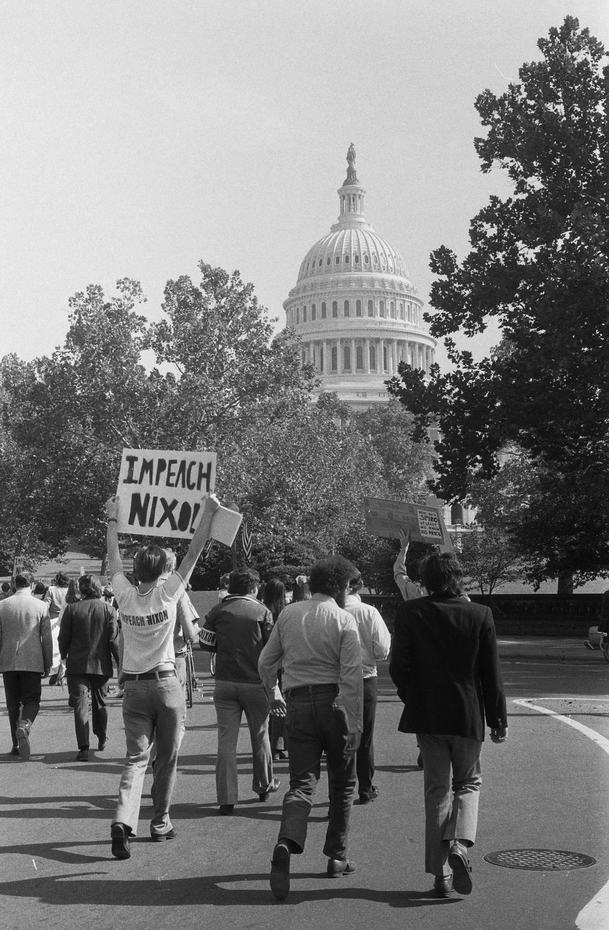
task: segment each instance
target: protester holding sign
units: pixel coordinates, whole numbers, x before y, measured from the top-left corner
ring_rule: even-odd
[[[175,837],[169,811],[176,775],[179,749],[184,734],[186,709],[183,692],[176,674],[173,637],[176,620],[176,605],[201,552],[211,533],[213,518],[220,505],[212,494],[201,501],[201,517],[181,565],[164,581],[160,581],[166,566],[166,551],[155,545],[144,546],[135,554],[134,567],[139,586],[134,587],[123,573],[117,531],[119,500],[116,496],[107,502],[107,548],[112,584],[121,619],[121,666],[118,684],[124,684],[123,716],[127,748],[127,756],[120,783],[117,809],[111,826],[112,854],[119,859],[130,858],[129,837],[136,835],[143,784],[153,741],[156,745],[156,759],[151,793],[154,811],[150,829],[152,839],[159,842]]]

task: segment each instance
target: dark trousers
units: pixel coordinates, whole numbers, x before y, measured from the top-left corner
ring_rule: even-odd
[[[3,680],[13,748],[17,746],[16,731],[20,717],[23,721],[27,720],[33,723],[39,711],[41,695],[41,673],[28,671],[8,671],[3,673]]]
[[[361,798],[370,798],[373,786],[373,779],[375,770],[374,763],[374,749],[373,740],[375,720],[377,705],[377,677],[371,677],[363,679],[363,727],[361,739],[356,758],[356,769],[358,785],[358,793]]]
[[[107,721],[108,717],[105,700],[105,686],[108,680],[108,676],[80,674],[68,674],[67,679],[69,698],[69,706],[73,708],[77,744],[80,749],[89,749],[89,699],[91,704],[92,729],[100,742],[105,742],[107,735]]]
[[[287,710],[285,721],[285,733],[289,757],[290,787],[283,800],[282,820],[279,832],[279,840],[289,840],[293,852],[302,853],[305,844],[308,818],[320,774],[322,753],[326,753],[330,797],[329,820],[323,852],[329,858],[344,859],[347,855],[347,840],[350,813],[355,790],[355,754],[347,751],[348,731],[346,716],[343,708],[335,704],[337,687],[332,685],[295,689],[286,696]]]

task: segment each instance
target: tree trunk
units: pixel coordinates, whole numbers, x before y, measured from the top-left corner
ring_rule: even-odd
[[[572,571],[565,570],[559,573],[558,578],[557,595],[568,595],[573,594],[574,586],[574,575]]]

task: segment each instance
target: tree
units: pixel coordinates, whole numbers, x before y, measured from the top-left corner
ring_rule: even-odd
[[[157,395],[141,361],[141,354],[146,345],[146,320],[134,310],[144,300],[139,283],[126,279],[117,281],[117,294],[107,300],[101,287],[92,285],[69,300],[70,324],[64,344],[49,358],[39,358],[33,364],[34,376],[23,393],[18,411],[11,425],[12,436],[31,475],[37,517],[44,528],[44,540],[57,551],[61,551],[68,537],[74,537],[98,554],[102,553],[104,534],[103,503],[114,491],[123,446],[155,446],[158,433],[156,421]]]
[[[403,367],[389,389],[416,415],[419,437],[432,425],[440,427],[435,491],[449,501],[466,497],[472,476],[492,477],[499,470],[501,450],[516,443],[538,468],[539,481],[533,500],[540,514],[553,517],[531,534],[531,512],[513,530],[521,550],[536,562],[537,579],[558,577],[560,590],[570,589],[573,572],[597,571],[609,567],[609,504],[595,491],[609,466],[609,239],[609,136],[607,106],[609,68],[601,66],[606,54],[601,44],[569,16],[538,43],[543,59],[522,66],[519,81],[498,98],[487,89],[475,102],[487,135],[474,141],[485,173],[498,164],[513,182],[513,195],[504,200],[494,196],[470,223],[470,252],[461,263],[444,245],[431,254],[431,270],[440,277],[432,284],[431,303],[437,313],[430,318],[432,334],[444,338],[455,369],[443,375],[436,366],[427,384],[420,373]],[[502,345],[488,358],[476,363],[469,352],[457,349],[452,335],[460,330],[470,337],[484,331],[489,317],[495,317],[502,333]],[[588,532],[591,524],[601,527],[598,535]]]
[[[461,534],[461,551],[458,557],[466,573],[466,583],[477,586],[481,594],[491,595],[498,585],[519,580],[523,573],[522,567],[509,537],[500,530],[474,526]]]
[[[252,284],[243,283],[237,270],[231,274],[200,261],[201,282],[196,286],[186,274],[167,284],[163,306],[166,318],[151,328],[151,344],[158,363],[168,364],[172,370],[165,380],[166,390],[163,413],[169,441],[179,442],[179,447],[217,449],[245,427],[260,405],[270,401],[279,409],[308,396],[313,380],[312,367],[301,369],[298,343],[293,336],[284,332],[273,339],[272,321],[255,297]]]

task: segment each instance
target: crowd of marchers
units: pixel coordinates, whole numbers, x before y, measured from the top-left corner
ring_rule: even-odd
[[[144,778],[151,764],[153,814],[149,827],[151,841],[166,842],[176,837],[170,814],[186,720],[187,652],[195,640],[214,657],[214,701],[217,719],[216,789],[219,815],[232,816],[238,803],[237,741],[243,713],[252,739],[252,790],[263,802],[282,788],[272,766],[277,759],[288,760],[289,777],[277,840],[271,854],[270,885],[274,898],[285,901],[290,891],[291,857],[304,851],[309,814],[324,762],[328,778],[328,822],[323,850],[328,878],[347,876],[356,870],[347,848],[352,804],[384,803],[375,784],[374,728],[377,703],[377,663],[389,658],[389,672],[404,706],[398,730],[416,735],[424,783],[425,829],[425,870],[433,876],[433,895],[469,894],[473,888],[470,851],[476,836],[481,778],[480,754],[487,724],[493,743],[507,739],[506,705],[491,609],[472,603],[462,588],[463,571],[453,553],[432,551],[418,567],[416,582],[406,564],[408,541],[404,536],[393,574],[402,596],[392,636],[379,612],[360,597],[364,582],[356,566],[338,555],[318,561],[287,595],[281,579],[269,578],[261,590],[259,575],[247,566],[231,572],[215,606],[200,620],[187,593],[189,577],[207,542],[218,500],[212,495],[204,499],[201,517],[184,557],[176,568],[174,553],[155,545],[142,546],[134,555],[133,574],[124,574],[117,529],[118,499],[106,502],[108,567],[111,586],[104,589],[96,577],[82,574],[72,597],[62,577],[46,591],[36,593],[28,576],[18,574],[0,601],[0,659],[15,762],[30,760],[33,726],[40,709],[42,679],[52,673],[55,681],[67,680],[80,762],[89,759],[91,726],[100,753],[107,744],[107,698],[116,665],[127,750],[110,831],[111,853],[118,861],[131,857],[131,839],[137,835]]]

